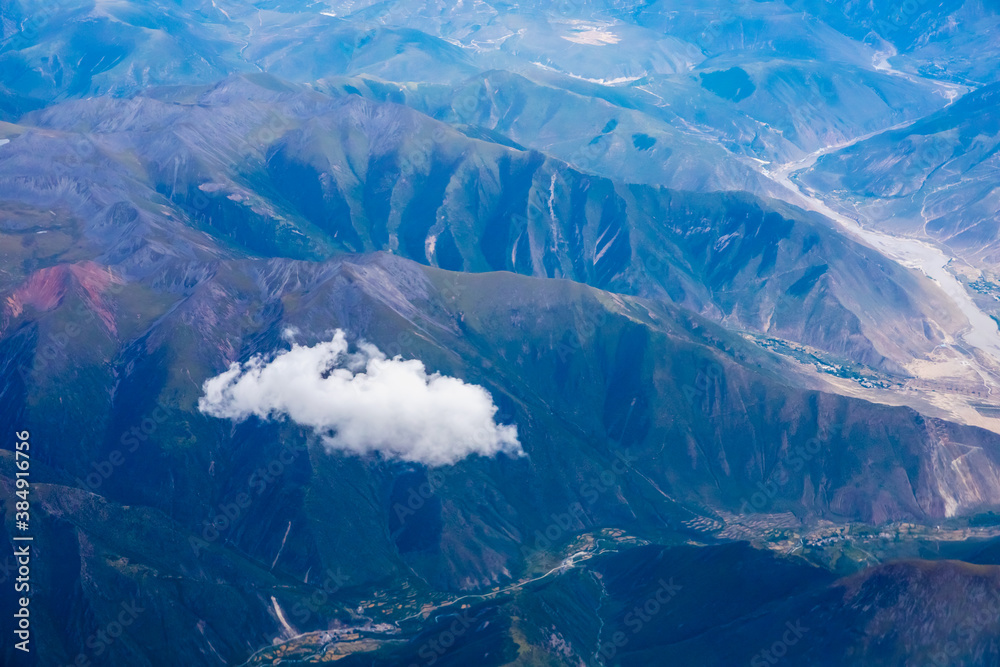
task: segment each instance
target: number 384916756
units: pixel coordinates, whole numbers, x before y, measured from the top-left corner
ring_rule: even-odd
[[[15,503],[16,521],[27,521],[29,508],[28,497],[30,485],[29,478],[30,458],[29,453],[30,449],[29,432],[25,431],[15,432],[15,464],[17,469],[16,476],[16,490],[15,494],[19,500]]]

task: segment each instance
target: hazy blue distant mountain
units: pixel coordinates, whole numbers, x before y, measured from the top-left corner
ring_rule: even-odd
[[[1000,163],[1000,85],[992,84],[971,93],[947,108],[904,128],[882,134],[820,159],[812,170],[802,176],[803,182],[862,214],[866,222],[896,233],[926,237],[947,245],[969,261],[995,272],[1000,257],[997,245],[1000,233],[997,218],[1000,189],[996,176]]]

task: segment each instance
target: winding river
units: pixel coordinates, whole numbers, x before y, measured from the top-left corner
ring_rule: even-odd
[[[946,267],[954,259],[936,246],[921,240],[884,234],[862,226],[859,222],[832,208],[791,177],[796,173],[812,167],[821,156],[850,146],[877,134],[906,127],[916,121],[905,123],[840,144],[821,149],[797,161],[781,165],[771,169],[758,165],[758,170],[772,181],[785,187],[791,195],[786,201],[823,215],[838,223],[846,233],[903,266],[919,270],[930,279],[967,318],[970,326],[961,334],[962,339],[970,346],[985,352],[1000,363],[1000,331],[996,322],[978,307],[965,287]]]

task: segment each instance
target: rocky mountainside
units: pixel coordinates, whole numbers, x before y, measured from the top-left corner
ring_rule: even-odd
[[[470,275],[443,272],[386,255],[318,264],[283,260],[180,261],[154,278],[120,285],[85,265],[56,279],[46,303],[37,292],[5,333],[4,366],[12,371],[5,404],[10,421],[36,425],[32,436],[46,446],[34,465],[42,548],[76,555],[49,575],[71,587],[73,605],[40,599],[52,628],[76,623],[80,635],[113,619],[118,607],[104,602],[109,586],[171,609],[178,629],[206,622],[205,640],[191,639],[192,661],[207,660],[209,647],[231,662],[282,629],[268,608],[272,596],[286,612],[308,603],[310,573],[347,572],[352,598],[335,597],[291,625],[298,631],[319,630],[334,619],[349,620],[344,602],[374,588],[409,591],[475,591],[521,580],[579,535],[610,526],[652,540],[713,537],[730,514],[760,511],[839,520],[933,520],[999,504],[1000,449],[992,433],[922,417],[908,408],[892,408],[802,388],[811,379],[748,342],[676,307],[595,290],[570,282],[493,273]],[[229,364],[282,346],[281,331],[290,326],[311,333],[343,328],[387,351],[424,360],[433,370],[482,384],[500,405],[502,421],[517,423],[525,458],[473,459],[440,470],[344,456],[307,443],[300,427],[253,422],[232,429],[197,411],[200,381]],[[70,662],[75,641],[54,630],[43,636],[47,659]],[[258,610],[242,627],[207,622],[229,603]],[[111,650],[116,661],[142,665],[144,635]],[[235,578],[246,590],[228,603],[202,586]],[[189,586],[210,606],[191,607]],[[87,323],[71,330],[83,312]]]
[[[131,273],[146,273],[166,259],[231,253],[321,260],[337,253],[388,250],[418,262],[454,271],[510,271],[533,276],[569,279],[621,293],[665,299],[735,327],[808,344],[842,359],[905,376],[904,364],[929,352],[956,331],[961,322],[942,299],[906,270],[831,232],[827,226],[800,211],[737,194],[699,194],[617,182],[583,173],[540,153],[472,138],[399,105],[367,100],[351,94],[322,95],[266,78],[252,76],[197,90],[162,90],[154,97],[67,103],[24,117],[0,155],[5,199],[18,216],[46,218],[41,210],[59,202],[82,225],[73,232],[60,220],[58,233],[98,240],[93,259]],[[26,220],[18,225],[29,239],[42,228]],[[208,233],[220,247],[212,249],[192,230]]]
[[[2,664],[74,665],[466,665],[999,664],[996,600],[1000,586],[1000,375],[994,206],[997,8],[986,2],[903,3],[715,2],[416,3],[209,0],[30,3],[0,0],[0,418],[6,433],[30,432],[31,655],[3,642]],[[14,587],[22,456],[11,441],[0,449],[4,518],[0,575],[5,639],[20,603]]]

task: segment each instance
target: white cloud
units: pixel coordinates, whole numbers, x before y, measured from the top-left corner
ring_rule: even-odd
[[[227,371],[206,381],[197,407],[207,415],[241,421],[254,414],[262,419],[288,419],[312,429],[329,448],[362,454],[378,451],[389,457],[432,465],[449,465],[469,455],[523,454],[514,425],[498,425],[495,420],[497,409],[485,388],[435,373],[428,374],[421,360],[389,359],[372,344],[361,343],[356,351],[350,353],[344,332],[338,329],[332,340],[309,347],[292,343],[291,350],[278,352],[269,362],[258,356],[243,364],[234,363]],[[288,330],[286,338],[291,339],[295,334]]]

